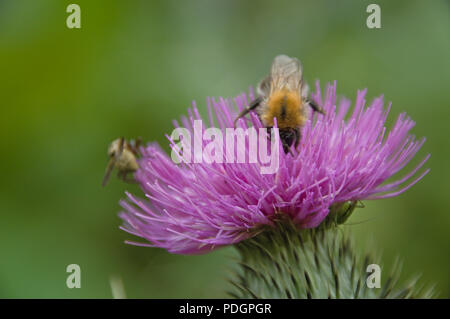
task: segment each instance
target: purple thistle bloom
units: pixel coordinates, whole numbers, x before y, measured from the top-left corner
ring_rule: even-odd
[[[385,123],[390,107],[383,109],[383,97],[376,98],[369,106],[365,105],[366,90],[358,91],[354,108],[349,116],[350,100],[342,99],[337,107],[336,98],[336,82],[328,87],[323,98],[318,81],[312,99],[325,110],[326,115],[311,115],[302,130],[302,138],[298,151],[292,155],[279,152],[279,170],[274,174],[263,175],[260,171],[260,163],[252,164],[209,163],[176,164],[155,143],[141,149],[140,168],[135,175],[147,198],[141,199],[128,193],[128,200],[122,200],[121,205],[126,210],[119,215],[124,221],[122,229],[146,240],[150,243],[129,243],[139,245],[163,248],[174,254],[195,254],[202,253],[252,237],[260,225],[273,225],[274,217],[281,213],[289,217],[300,228],[313,228],[318,226],[328,214],[332,204],[350,201],[386,198],[396,196],[404,192],[420,180],[429,170],[416,174],[428,160],[429,154],[413,169],[405,175],[387,183],[388,179],[395,175],[409,163],[424,143],[425,139],[417,140],[409,133],[415,124],[405,113],[400,114],[390,131],[386,130]],[[209,124],[213,128],[214,122],[223,131],[232,126],[236,115],[254,98],[251,92],[249,98],[243,94],[234,99],[208,100]],[[188,118],[182,118],[182,125],[192,131],[193,121],[201,118],[194,103]],[[255,128],[262,127],[258,117],[253,113],[250,121]],[[247,124],[242,119],[239,124],[245,129]]]

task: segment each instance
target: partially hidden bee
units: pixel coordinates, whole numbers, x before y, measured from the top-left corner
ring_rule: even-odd
[[[104,177],[102,182],[102,186],[106,185],[114,168],[117,168],[117,177],[122,180],[129,183],[133,183],[136,181],[134,179],[129,177],[128,174],[136,172],[139,167],[137,159],[138,155],[138,149],[141,143],[141,139],[133,140],[129,142],[122,137],[113,141],[110,145],[108,149],[108,153],[109,159]]]
[[[301,128],[305,125],[307,118],[307,107],[311,107],[316,112],[325,114],[324,110],[308,98],[309,87],[303,80],[303,71],[301,63],[298,59],[289,57],[285,55],[277,55],[273,61],[269,75],[260,82],[257,88],[257,96],[250,104],[250,105],[239,114],[234,123],[235,127],[238,120],[253,110],[256,111],[263,125],[267,128],[273,128],[274,124],[274,117],[276,119],[280,137],[285,153],[289,153],[293,143],[296,149],[301,141]]]

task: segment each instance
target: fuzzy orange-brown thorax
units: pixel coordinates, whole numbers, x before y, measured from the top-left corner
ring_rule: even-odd
[[[274,126],[274,118],[276,118],[278,128],[296,128],[304,125],[305,121],[303,110],[303,104],[300,95],[296,92],[284,89],[274,92],[269,98],[267,104],[267,111],[262,115],[262,119],[265,125],[269,127]]]

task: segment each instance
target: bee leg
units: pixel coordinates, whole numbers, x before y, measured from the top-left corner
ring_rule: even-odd
[[[295,149],[297,149],[300,143],[301,139],[301,133],[299,128],[295,129]]]
[[[106,185],[109,179],[111,173],[113,169],[115,164],[115,160],[114,158],[110,158],[109,162],[108,162],[104,177],[102,183],[103,188]]]
[[[290,155],[294,157],[294,155],[292,151],[290,146],[286,143],[283,142],[282,144],[284,152],[285,152],[285,154],[289,153]]]
[[[273,127],[267,127],[266,130],[269,142],[270,140],[271,142],[273,130]]]
[[[294,157],[294,153],[293,153],[291,148],[289,146],[288,151],[292,157]]]
[[[281,140],[283,149],[285,153],[291,153],[292,156],[293,154],[290,148],[290,145],[289,145],[280,138]],[[274,134],[273,129],[273,127],[268,127],[266,128],[267,132],[267,136],[269,141],[272,142],[272,135]]]
[[[124,171],[118,170],[117,173],[117,178],[121,180],[124,180],[124,173],[123,175]]]
[[[237,117],[234,122],[234,128],[236,128],[237,121],[241,118],[248,114],[251,111],[258,107],[262,101],[262,97],[258,96],[260,97],[258,97],[252,101],[248,107],[249,108],[244,109]]]
[[[134,178],[135,177],[128,177],[129,172],[130,173],[134,173],[131,171],[125,171],[127,172],[123,172],[123,181],[127,183],[134,184],[138,183],[137,182]]]
[[[139,136],[136,140],[135,147],[137,149],[141,146],[142,142],[142,138],[140,137]]]
[[[365,204],[361,201],[359,201],[361,200],[357,201],[357,203],[356,207],[359,208],[365,208]]]
[[[322,114],[325,115],[325,111],[319,106],[314,102],[310,100],[307,101],[308,104],[314,111]]]

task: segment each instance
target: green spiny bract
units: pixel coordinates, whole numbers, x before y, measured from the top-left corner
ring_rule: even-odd
[[[232,281],[233,289],[229,293],[232,297],[239,298],[430,298],[433,294],[432,290],[426,290],[418,286],[416,279],[401,289],[396,287],[399,275],[399,267],[394,267],[392,273],[379,288],[369,288],[366,283],[366,279],[372,273],[367,271],[367,265],[380,263],[369,254],[361,256],[354,251],[353,245],[348,235],[339,227],[350,215],[356,205],[355,201],[333,207],[330,214],[320,226],[314,229],[306,229],[300,230],[287,218],[280,214],[280,218],[274,222],[274,226],[259,230],[259,234],[252,238],[235,245],[240,254],[239,266]],[[382,270],[382,280],[385,274]]]

